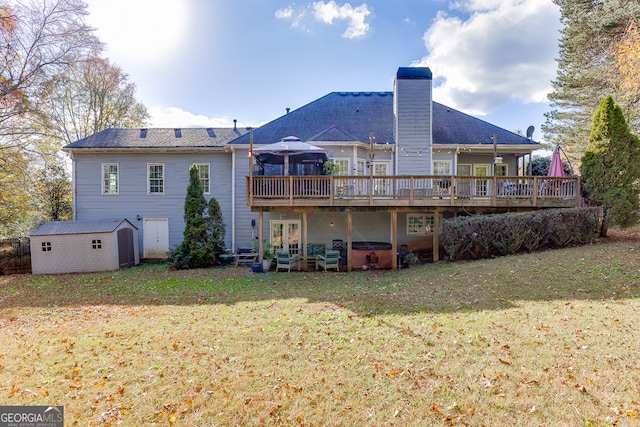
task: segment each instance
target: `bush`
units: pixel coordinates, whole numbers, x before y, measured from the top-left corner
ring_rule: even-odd
[[[535,211],[532,212],[466,216],[444,221],[441,239],[443,247],[451,260],[484,258],[540,249],[544,247],[562,247],[572,244],[585,244],[590,242],[597,233],[599,215],[597,208],[572,208]]]
[[[192,257],[190,253],[185,249],[183,244],[181,244],[168,251],[167,256],[168,254],[167,260],[170,269],[176,270],[183,269],[187,269],[191,267]]]

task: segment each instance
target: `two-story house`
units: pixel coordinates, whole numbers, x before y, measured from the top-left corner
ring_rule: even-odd
[[[206,198],[215,197],[221,206],[227,228],[226,245],[234,250],[264,240],[306,258],[309,244],[341,247],[344,252],[343,261],[352,269],[362,265],[361,252],[377,246],[395,255],[402,244],[413,250],[432,250],[435,261],[439,257],[437,232],[441,219],[462,214],[576,206],[580,192],[576,178],[529,177],[525,169],[532,152],[541,146],[530,137],[514,133],[432,101],[432,72],[427,68],[398,68],[392,92],[333,92],[255,129],[109,129],[65,146],[73,162],[74,218],[78,220],[124,218],[138,226],[141,258],[159,258],[182,240],[184,201],[191,163],[199,166]],[[278,151],[267,157],[259,148],[282,141],[305,143],[322,152],[336,167],[331,175],[325,175],[321,158],[283,152],[279,161]],[[394,255],[386,266],[396,267]]]

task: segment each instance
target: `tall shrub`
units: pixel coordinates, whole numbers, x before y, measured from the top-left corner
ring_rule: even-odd
[[[225,229],[219,204],[215,198],[211,198],[208,204],[205,198],[201,182],[199,178],[199,170],[195,164],[190,167],[189,172],[190,177],[184,204],[184,217],[185,225],[182,243],[169,252],[169,260],[171,267],[176,269],[205,267],[217,264],[216,255],[223,251]]]
[[[590,200],[604,207],[604,223],[600,233],[606,236],[607,222],[622,228],[627,228],[637,223],[640,216],[639,208],[640,152],[640,140],[630,132],[621,109],[613,100],[611,96],[607,96],[601,103],[600,107],[595,116],[587,150],[582,158],[581,171],[584,183],[584,188]]]

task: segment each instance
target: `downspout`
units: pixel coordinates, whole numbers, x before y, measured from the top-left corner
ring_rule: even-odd
[[[72,151],[69,154],[72,161],[72,218],[75,222],[77,219],[77,196],[76,185],[77,181],[76,176],[77,173],[76,160]]]
[[[231,229],[231,252],[235,254],[236,244],[236,184],[236,178],[235,174],[236,168],[236,158],[235,147],[231,146],[232,161],[231,174],[232,203],[231,204],[232,213],[231,214],[232,218]]]

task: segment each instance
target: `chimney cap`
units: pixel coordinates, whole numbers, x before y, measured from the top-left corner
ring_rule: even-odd
[[[431,70],[427,67],[400,67],[397,72],[396,79],[419,79],[432,80],[432,74]]]

